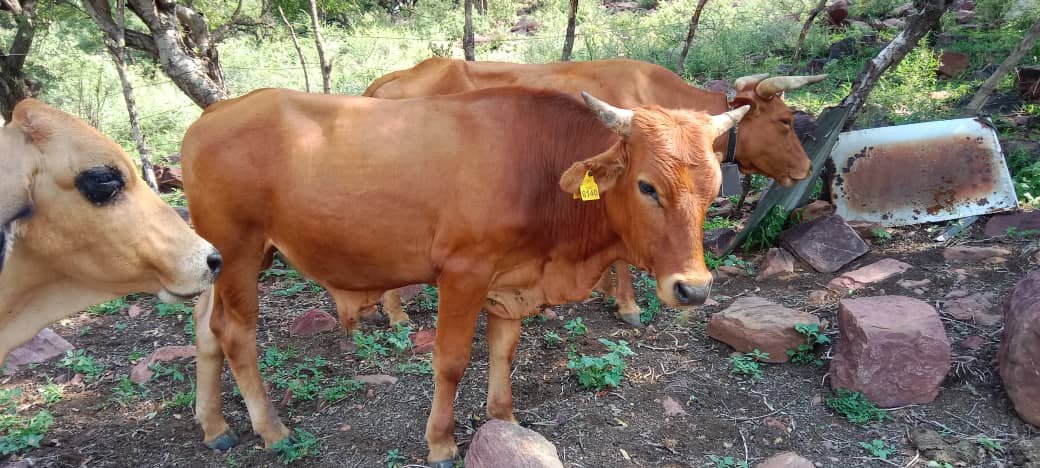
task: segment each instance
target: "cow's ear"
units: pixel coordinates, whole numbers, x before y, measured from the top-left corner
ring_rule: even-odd
[[[616,145],[607,151],[582,161],[576,162],[562,175],[559,183],[562,190],[569,193],[578,193],[587,173],[592,175],[601,193],[610,190],[615,184],[624,172],[627,166],[627,162],[618,147],[620,145]]]

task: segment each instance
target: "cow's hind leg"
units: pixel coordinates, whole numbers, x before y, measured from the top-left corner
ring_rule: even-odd
[[[407,326],[411,324],[409,316],[404,312],[403,307],[400,289],[393,289],[386,292],[382,298],[383,310],[388,318],[391,327],[399,325]]]
[[[196,366],[196,418],[203,428],[205,445],[212,449],[224,451],[229,449],[237,443],[237,436],[229,427],[222,413],[221,377],[224,361],[224,354],[218,341],[209,327],[213,309],[221,307],[218,300],[215,300],[212,286],[198,297],[193,314],[196,328],[197,361]]]
[[[618,307],[617,313],[617,317],[628,324],[637,327],[643,327],[640,319],[641,309],[636,302],[633,284],[634,277],[631,272],[630,267],[627,263],[619,261],[614,263],[614,267],[616,270],[616,284],[614,290],[615,300]]]
[[[489,365],[487,411],[490,417],[515,423],[516,421],[513,412],[513,401],[511,389],[510,373],[521,331],[521,320],[503,318],[487,313],[487,336],[489,351]]]

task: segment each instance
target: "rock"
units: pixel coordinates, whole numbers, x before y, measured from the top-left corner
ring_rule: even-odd
[[[336,319],[331,315],[319,309],[311,309],[294,319],[289,331],[290,336],[311,336],[323,332],[335,329],[338,325]]]
[[[712,80],[705,84],[704,89],[714,92],[721,93],[726,93],[729,88],[729,83],[725,80]]]
[[[1005,307],[1005,321],[1003,337],[998,355],[999,370],[1004,386],[1018,413],[1025,421],[1040,427],[1040,362],[1036,358],[1040,353],[1040,271],[1035,271],[1023,279],[1013,288]]]
[[[485,423],[473,437],[463,462],[467,468],[498,468],[502,467],[535,468],[564,467],[558,457],[556,447],[541,435],[531,430],[509,422],[493,419]]]
[[[927,279],[915,280],[910,280],[908,279],[900,280],[896,283],[901,287],[906,289],[910,289],[919,288],[931,284],[931,280],[926,278]]]
[[[354,379],[367,385],[394,385],[398,380],[398,378],[393,376],[381,374],[375,374],[371,375],[358,375]]]
[[[188,345],[180,346],[165,346],[157,349],[145,358],[138,361],[131,370],[130,375],[130,380],[139,384],[143,384],[149,381],[155,372],[148,367],[153,364],[161,362],[169,362],[184,359],[194,359],[196,355],[196,346]]]
[[[682,406],[671,397],[670,396],[666,396],[660,399],[664,412],[665,417],[672,417],[685,415],[686,413]]]
[[[1040,438],[1034,438],[1030,439],[1021,439],[1011,446],[1011,456],[1016,465],[1025,468],[1040,468]]]
[[[140,306],[136,304],[132,304],[127,310],[127,315],[131,318],[136,318],[140,316],[142,312],[142,310]]]
[[[785,352],[789,349],[795,349],[800,345],[805,343],[805,338],[793,329],[796,324],[820,324],[819,319],[814,315],[785,307],[756,296],[746,296],[738,299],[727,308],[710,316],[707,326],[708,335],[729,345],[739,352],[746,353],[756,349],[770,354],[765,361],[774,363],[787,362],[789,358]]]
[[[910,440],[914,447],[927,459],[958,466],[974,466],[978,463],[977,448],[971,440],[964,440],[956,445],[952,445],[946,442],[939,433],[931,429],[918,427],[912,430],[909,435]]]
[[[894,17],[902,17],[907,16],[914,12],[914,7],[912,2],[908,2],[896,7],[889,12],[887,16]]]
[[[813,463],[794,452],[784,452],[770,457],[755,465],[756,468],[816,468]]]
[[[943,51],[940,56],[939,73],[947,77],[955,77],[968,68],[970,61],[968,55],[959,52]]]
[[[933,401],[938,394],[939,386],[950,369],[951,359],[950,344],[944,328],[935,309],[921,300],[899,296],[880,296],[843,300],[839,302],[838,322],[842,338],[837,341],[830,367],[832,387],[861,391],[872,401],[883,407],[894,407]]]
[[[952,317],[958,320],[971,321],[981,325],[994,325],[1000,323],[1003,317],[999,314],[989,312],[993,307],[993,301],[996,295],[987,291],[986,293],[977,293],[969,296],[946,301],[943,305],[943,313]]]
[[[849,56],[855,56],[858,52],[858,40],[853,37],[847,37],[832,44],[830,47],[827,58],[830,60],[834,60]]]
[[[867,23],[863,21],[859,20],[850,20],[849,23],[849,27],[851,28],[860,30],[864,32],[868,32],[873,33],[874,29]]]
[[[989,259],[990,257],[1008,256],[1012,255],[1010,251],[1002,247],[993,246],[985,247],[959,245],[957,246],[946,247],[943,252],[943,257],[950,261],[976,261]]]
[[[735,239],[737,234],[735,230],[730,228],[717,228],[704,231],[703,236],[703,246],[705,250],[710,252],[717,257],[721,257],[726,251],[730,243]]]
[[[976,350],[980,348],[985,345],[986,341],[983,337],[976,335],[970,335],[961,340],[957,344],[957,346],[966,349],[972,350]]]
[[[938,91],[933,91],[928,94],[931,99],[940,101],[949,99],[953,96],[949,91],[943,90]]]
[[[153,171],[155,174],[157,184],[160,190],[166,192],[176,189],[183,189],[183,176],[180,168],[171,166],[157,165],[153,165]]]
[[[49,328],[44,328],[28,341],[8,354],[6,361],[0,364],[4,365],[4,375],[10,375],[17,371],[19,367],[29,364],[41,363],[53,358],[63,355],[74,348],[71,344]]]
[[[1040,100],[1040,67],[1032,66],[1021,66],[1019,70],[1016,81],[1016,88],[1018,92],[1024,99],[1032,101]]]
[[[422,354],[432,352],[434,347],[436,334],[436,329],[424,329],[426,330],[421,330],[411,335],[411,340],[413,344],[411,351],[415,354]]]
[[[1009,228],[1019,232],[1035,230],[1040,230],[1040,210],[1003,214],[993,215],[986,224],[984,234],[987,237],[992,237],[1007,236]]]
[[[849,13],[849,2],[846,0],[837,0],[827,7],[827,11],[829,23],[832,26],[839,26],[843,24]]]
[[[29,468],[35,465],[34,460],[30,458],[31,459],[23,459],[18,461],[12,462],[5,462],[0,464],[0,468]]]
[[[754,279],[761,281],[785,274],[794,272],[794,257],[788,252],[781,248],[770,248],[767,252],[766,257],[760,268],[760,274]]]
[[[410,285],[400,288],[401,300],[405,302],[410,300],[422,292],[426,284],[413,284],[415,285]]]
[[[966,297],[971,294],[967,291],[962,289],[953,289],[948,292],[945,296],[946,299],[950,299]]]
[[[811,114],[799,110],[793,111],[793,126],[796,134],[800,141],[805,141],[817,128],[816,118]]]
[[[516,23],[510,30],[511,32],[520,34],[531,35],[541,27],[541,23],[527,16],[521,16]]]
[[[966,39],[967,36],[963,35],[946,32],[936,34],[935,39],[935,47],[942,49],[951,45],[956,41]]]
[[[806,66],[802,69],[804,73],[809,74],[819,74],[823,72],[824,68],[829,61],[828,59],[824,58],[814,58],[809,60]]]
[[[847,224],[859,234],[862,238],[876,240],[878,236],[878,232],[882,231],[889,232],[886,228],[877,223],[862,221],[852,221]]]
[[[839,215],[827,215],[809,222],[799,224],[781,233],[779,239],[781,245],[819,272],[832,273],[869,251],[867,245],[851,227]]]
[[[821,200],[816,200],[795,211],[797,219],[801,222],[808,222],[825,216],[832,215],[835,211],[835,207],[831,203]]]
[[[718,272],[725,277],[732,277],[749,276],[748,272],[743,268],[735,266],[723,265],[718,267]]]
[[[479,45],[489,43],[493,41],[494,40],[490,37],[477,34],[474,34],[474,45]]]
[[[808,296],[808,303],[812,306],[820,306],[828,304],[836,299],[837,295],[833,292],[828,290],[813,290]]]
[[[721,200],[717,200],[709,209],[709,216],[728,216],[734,212],[735,208],[734,204],[727,199],[723,199]]]
[[[955,19],[958,24],[967,24],[974,20],[975,15],[974,11],[962,9],[955,11],[954,15]]]
[[[843,292],[848,291],[854,291],[885,280],[909,270],[912,266],[906,263],[890,258],[886,258],[871,264],[852,271],[847,272],[831,280],[827,286],[830,289]]]
[[[879,29],[891,28],[894,29],[901,29],[905,28],[905,21],[901,19],[895,18],[889,18],[884,20],[883,20],[878,23]]]
[[[635,11],[641,8],[637,2],[624,1],[620,2],[610,3],[608,8],[612,13],[630,11]]]

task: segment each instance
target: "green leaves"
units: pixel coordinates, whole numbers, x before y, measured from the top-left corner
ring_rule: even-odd
[[[584,388],[597,391],[607,388],[617,387],[621,383],[625,366],[624,357],[636,354],[628,346],[627,342],[623,340],[616,343],[601,337],[598,341],[610,350],[606,355],[596,357],[584,355],[577,355],[572,346],[568,368],[576,371],[580,383]]]

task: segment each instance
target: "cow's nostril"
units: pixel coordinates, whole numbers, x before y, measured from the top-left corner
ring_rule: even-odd
[[[680,281],[674,285],[674,291],[677,301],[683,305],[696,305],[703,304],[707,297],[707,288],[700,288],[694,287],[687,283]]]
[[[215,279],[221,271],[223,265],[222,256],[218,253],[214,252],[207,256],[207,264]]]

